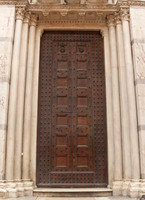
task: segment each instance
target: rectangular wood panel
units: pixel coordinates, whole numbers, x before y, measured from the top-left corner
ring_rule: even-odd
[[[37,186],[42,187],[107,187],[107,145],[106,122],[105,82],[104,57],[103,40],[99,32],[71,32],[67,31],[63,32],[51,32],[46,31],[43,35],[41,41],[40,67],[39,86],[39,99],[38,120],[37,165]]]

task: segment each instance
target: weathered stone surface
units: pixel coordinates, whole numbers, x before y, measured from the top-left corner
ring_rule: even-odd
[[[13,6],[0,6],[0,179],[1,181],[4,177],[5,159],[5,147],[6,139],[7,119],[8,105],[9,91],[10,71],[11,66],[12,46],[14,29],[15,13],[15,7]]]
[[[145,128],[145,28],[144,24],[145,14],[145,8],[143,7],[131,7],[130,11],[131,19],[131,25],[132,45],[133,52],[134,70],[135,76],[136,94],[137,106],[138,122],[138,126],[140,143],[140,147],[141,165],[141,177],[145,179],[145,156],[144,158],[145,152],[145,136],[144,132]]]

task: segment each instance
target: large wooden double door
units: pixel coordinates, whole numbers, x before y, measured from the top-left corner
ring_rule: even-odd
[[[99,32],[69,32],[71,31],[56,32],[46,31],[43,35],[41,41],[40,65],[39,88],[39,98],[38,121],[37,154],[37,187],[107,187],[107,147],[106,124],[105,82],[104,63],[104,57],[103,40]]]

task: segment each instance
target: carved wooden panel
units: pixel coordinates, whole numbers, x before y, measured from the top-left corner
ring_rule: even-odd
[[[37,186],[42,187],[107,187],[107,147],[106,124],[105,87],[104,55],[103,44],[103,40],[99,32],[69,32],[45,32],[42,37],[41,44],[40,66],[39,89],[38,129],[37,164]]]

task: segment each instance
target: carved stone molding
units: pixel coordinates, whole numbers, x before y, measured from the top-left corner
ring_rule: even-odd
[[[105,24],[106,16],[106,14],[102,12],[92,12],[78,11],[80,12],[75,11],[71,12],[67,11],[63,10],[65,11],[55,12],[50,11],[46,16],[44,13],[39,13],[39,24],[50,24],[48,23],[55,24],[77,24],[75,23],[80,24]]]
[[[25,14],[23,23],[29,23],[30,21],[31,12],[27,11]]]
[[[67,4],[66,0],[60,0],[60,3],[63,5]]]
[[[80,0],[80,4],[86,4],[87,2],[87,0]]]
[[[18,8],[16,11],[16,20],[23,20],[24,16],[25,10],[24,8]]]
[[[102,35],[102,37],[104,37],[108,36],[108,27],[104,27],[106,28],[101,29],[101,31],[100,31]]]
[[[37,24],[38,19],[37,21],[38,17],[38,16],[34,14],[32,14],[31,17],[30,22],[30,26],[36,26]]]
[[[107,22],[108,26],[114,26],[115,24],[115,19],[114,15],[108,15],[107,18]]]
[[[62,5],[66,5],[67,3],[67,1],[65,0],[60,0],[60,2]],[[86,4],[87,2],[87,0],[80,0],[80,4]]]
[[[120,13],[115,13],[115,21],[116,25],[119,24],[123,23],[121,22],[121,18]]]
[[[121,8],[120,13],[122,21],[123,20],[129,21],[130,19],[129,8]]]

